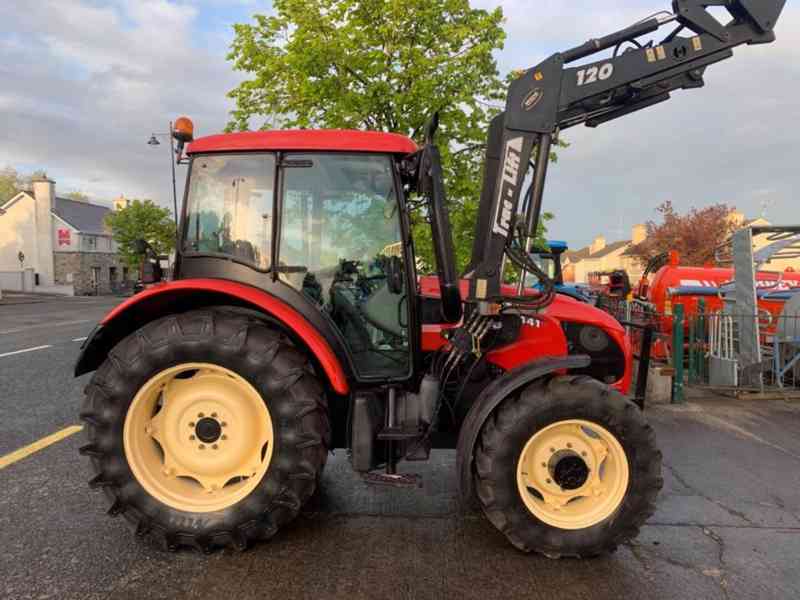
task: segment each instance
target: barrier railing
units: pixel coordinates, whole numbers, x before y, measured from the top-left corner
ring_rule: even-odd
[[[779,391],[800,390],[800,315],[782,314],[778,316],[762,308],[757,315],[732,314],[721,312],[708,313],[702,297],[692,308],[692,313],[686,314],[683,304],[674,304],[671,314],[657,313],[652,305],[639,301],[627,301],[604,297],[599,299],[598,306],[613,315],[629,331],[636,358],[643,357],[643,346],[649,346],[648,362],[660,366],[660,373],[672,375],[672,403],[685,402],[685,386],[708,386],[716,388],[764,391],[774,390]],[[740,331],[756,332],[758,349],[754,359],[752,352],[745,357],[741,351]],[[649,331],[646,342],[643,334]],[[640,361],[639,372],[643,369]]]

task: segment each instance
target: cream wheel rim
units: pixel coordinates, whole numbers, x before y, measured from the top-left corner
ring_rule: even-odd
[[[517,465],[517,482],[519,493],[525,505],[534,516],[551,526],[563,529],[583,529],[598,524],[613,514],[620,506],[627,491],[629,480],[629,467],[626,454],[617,438],[602,426],[585,420],[575,419],[556,422],[536,432],[524,446]]]
[[[247,496],[259,483],[270,465],[274,444],[274,431],[270,414],[262,398],[252,385],[239,375],[221,366],[207,363],[185,363],[161,371],[144,384],[134,398],[128,410],[123,429],[123,437],[125,456],[133,474],[149,494],[161,502],[179,510],[191,512],[210,512],[225,509]]]

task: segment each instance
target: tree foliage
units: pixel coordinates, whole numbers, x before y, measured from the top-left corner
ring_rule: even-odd
[[[20,188],[20,180],[18,172],[13,167],[5,167],[0,172],[0,204],[14,196]]]
[[[492,53],[504,45],[501,8],[490,11],[471,8],[467,0],[275,0],[271,16],[255,15],[253,24],[235,24],[235,37],[229,57],[236,68],[252,76],[228,94],[237,102],[228,130],[246,130],[253,118],[262,118],[263,127],[271,126],[278,115],[286,128],[353,128],[402,133],[422,143],[424,126],[436,110],[441,115],[437,140],[442,153],[456,246],[462,268],[471,245],[481,181],[481,164],[488,123],[504,99],[505,90]],[[425,236],[427,228],[417,221],[419,253],[425,261],[431,261],[430,242]]]
[[[702,265],[714,259],[714,250],[728,238],[739,225],[732,217],[735,208],[722,203],[700,209],[694,208],[684,215],[678,214],[669,200],[656,209],[661,216],[661,222],[648,221],[646,225],[647,229],[647,237],[645,241],[633,247],[631,251],[644,266],[653,258],[668,251],[675,250],[680,254],[682,264],[691,265]]]
[[[30,188],[33,179],[41,177],[48,177],[44,170],[36,170],[29,174],[23,174],[19,172],[11,166],[7,166],[0,170],[0,204],[14,196],[21,190]]]
[[[80,202],[89,202],[89,196],[81,191],[72,191],[64,195],[69,199]]]
[[[119,252],[123,261],[134,268],[138,265],[142,257],[134,251],[133,245],[136,239],[143,239],[149,242],[156,252],[160,254],[168,254],[174,249],[175,239],[175,225],[169,210],[156,205],[152,200],[136,200],[130,202],[128,206],[117,211],[110,212],[106,217],[106,224],[111,230],[113,238],[119,245]]]

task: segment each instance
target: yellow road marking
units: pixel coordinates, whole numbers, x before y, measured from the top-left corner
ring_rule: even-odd
[[[82,430],[83,427],[79,425],[73,425],[56,432],[4,456],[0,457],[0,470],[41,450]]]

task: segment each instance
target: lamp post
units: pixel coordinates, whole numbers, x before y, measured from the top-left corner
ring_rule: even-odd
[[[174,214],[176,238],[176,244],[177,246],[178,234],[178,223],[177,200],[175,165],[176,158],[175,156],[174,137],[173,122],[169,121],[169,132],[163,133],[152,133],[150,138],[147,143],[153,147],[160,145],[158,137],[168,136],[170,143],[170,159],[172,178],[173,196]]]

